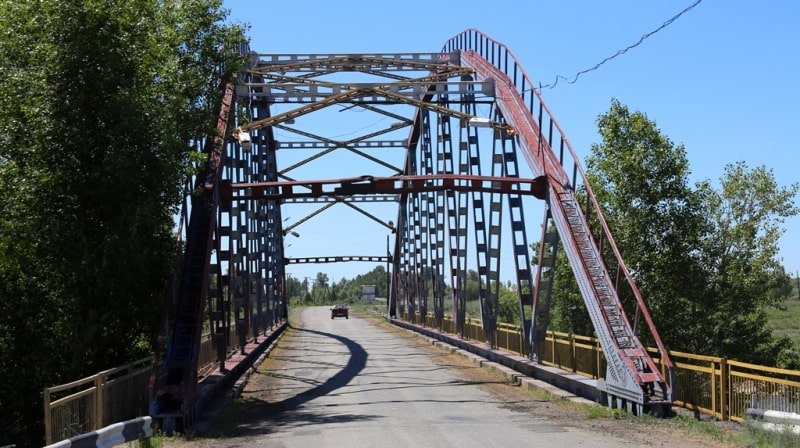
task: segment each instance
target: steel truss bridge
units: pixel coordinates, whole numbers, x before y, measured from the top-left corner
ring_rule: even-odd
[[[671,363],[639,291],[616,246],[576,155],[527,74],[508,48],[476,30],[468,30],[448,40],[439,52],[367,54],[260,54],[249,52],[250,62],[235,82],[222,82],[224,101],[219,113],[216,135],[206,137],[201,148],[208,160],[193,180],[181,223],[182,262],[166,339],[168,347],[152,377],[153,416],[180,420],[189,427],[197,409],[198,354],[201,334],[207,325],[222,347],[232,325],[239,335],[264,332],[286,314],[284,292],[289,264],[359,261],[387,263],[391,276],[387,315],[391,318],[406,316],[423,323],[431,314],[439,329],[446,312],[451,315],[461,336],[466,316],[466,279],[469,268],[478,272],[481,319],[487,346],[495,347],[501,253],[513,259],[519,310],[529,355],[535,361],[548,323],[555,257],[559,249],[566,254],[607,359],[607,373],[599,387],[610,405],[626,406],[638,413],[662,413],[671,406],[672,389],[639,340],[642,332],[658,346],[660,359],[672,376]],[[386,253],[340,254],[289,258],[286,253],[288,236],[309,219],[325,219],[323,212],[333,207],[348,207],[359,220],[371,220],[387,232]],[[281,207],[318,207],[298,222],[289,223]],[[392,216],[380,216],[368,207],[389,204]],[[531,231],[524,209],[540,211]],[[301,178],[304,169],[316,164],[315,177]],[[331,221],[332,228],[354,224]],[[634,307],[625,310],[621,296]]]

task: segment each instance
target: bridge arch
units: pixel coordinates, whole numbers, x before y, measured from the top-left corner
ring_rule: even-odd
[[[566,253],[608,361],[608,370],[601,386],[609,402],[636,412],[662,412],[671,405],[671,363],[636,285],[626,267],[572,147],[511,50],[477,30],[468,30],[448,40],[439,52],[363,54],[250,54],[250,64],[240,73],[238,82],[222,81],[225,100],[217,121],[217,134],[205,139],[206,166],[193,180],[193,194],[187,197],[185,239],[180,284],[168,337],[168,349],[154,377],[153,414],[182,419],[188,426],[196,409],[197,353],[205,318],[216,338],[224,338],[234,326],[237,334],[258,334],[277,324],[285,313],[286,265],[295,262],[380,261],[390,264],[391,278],[387,316],[425,320],[430,313],[439,329],[446,313],[451,314],[461,335],[466,314],[466,272],[472,267],[478,272],[482,324],[488,346],[495,347],[501,255],[507,250],[513,259],[520,316],[530,358],[535,359],[545,330],[552,287],[552,261],[559,249]],[[310,219],[318,219],[334,207],[345,207],[387,231],[387,253],[320,255],[293,258],[286,255],[286,237]],[[641,330],[657,343],[666,372],[660,372],[638,338]],[[281,210],[286,204],[316,207],[307,216],[290,223]],[[531,236],[525,210],[543,210],[542,223]],[[636,310],[625,311],[619,297],[622,290],[636,298]],[[530,242],[540,240],[536,270],[531,262]],[[390,217],[369,208],[376,204],[395,208]],[[324,177],[306,169],[314,165],[324,167]],[[343,153],[345,162],[327,163]],[[445,285],[453,292],[446,298]]]

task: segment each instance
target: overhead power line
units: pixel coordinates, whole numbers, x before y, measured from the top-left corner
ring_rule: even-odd
[[[604,59],[592,67],[577,72],[571,80],[561,75],[556,76],[554,83],[540,86],[540,90],[546,88],[552,89],[556,87],[560,79],[570,84],[574,84],[582,74],[596,70],[607,62],[623,54],[639,45],[645,40],[668,26],[684,14],[696,7],[703,0],[697,0],[697,1],[666,21],[656,29],[644,35],[635,43],[623,49],[618,50],[615,54]]]

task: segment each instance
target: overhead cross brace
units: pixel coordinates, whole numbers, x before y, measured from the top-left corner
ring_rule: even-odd
[[[228,204],[233,201],[328,196],[339,197],[362,194],[403,194],[428,191],[448,191],[510,193],[530,195],[544,200],[547,193],[546,177],[542,176],[532,179],[446,174],[380,177],[364,176],[353,178],[330,180],[278,182],[243,183],[236,184],[220,183],[220,200]]]

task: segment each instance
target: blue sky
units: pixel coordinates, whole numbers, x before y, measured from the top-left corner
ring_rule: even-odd
[[[684,144],[692,171],[691,182],[707,179],[717,182],[726,164],[744,160],[750,167],[765,166],[772,170],[780,186],[800,181],[800,160],[797,134],[800,122],[800,3],[790,0],[704,0],[681,17],[625,53],[580,76],[573,85],[560,80],[555,87],[542,89],[542,96],[582,160],[589,152],[590,145],[600,142],[595,119],[607,111],[613,98],[647,115],[675,144]],[[437,52],[449,38],[473,27],[509,47],[531,78],[542,85],[553,84],[558,74],[572,80],[576,74],[631,45],[696,1],[587,0],[539,1],[418,1],[391,2],[339,1],[267,2],[252,0],[224,0],[232,20],[250,24],[251,49],[260,53],[342,53]],[[340,254],[379,255],[385,253],[385,229],[314,230],[309,223],[296,227],[301,237],[289,241],[288,257],[323,256],[316,249],[335,240]],[[359,262],[318,265],[292,265],[286,269],[297,277],[311,277],[321,270],[334,280],[366,272],[373,267]],[[800,217],[786,220],[780,255],[788,272],[800,271]],[[359,237],[369,234],[373,240],[359,244]],[[302,217],[283,210],[293,221]],[[529,232],[529,238],[539,239],[537,232]],[[539,227],[540,216],[530,217]]]

